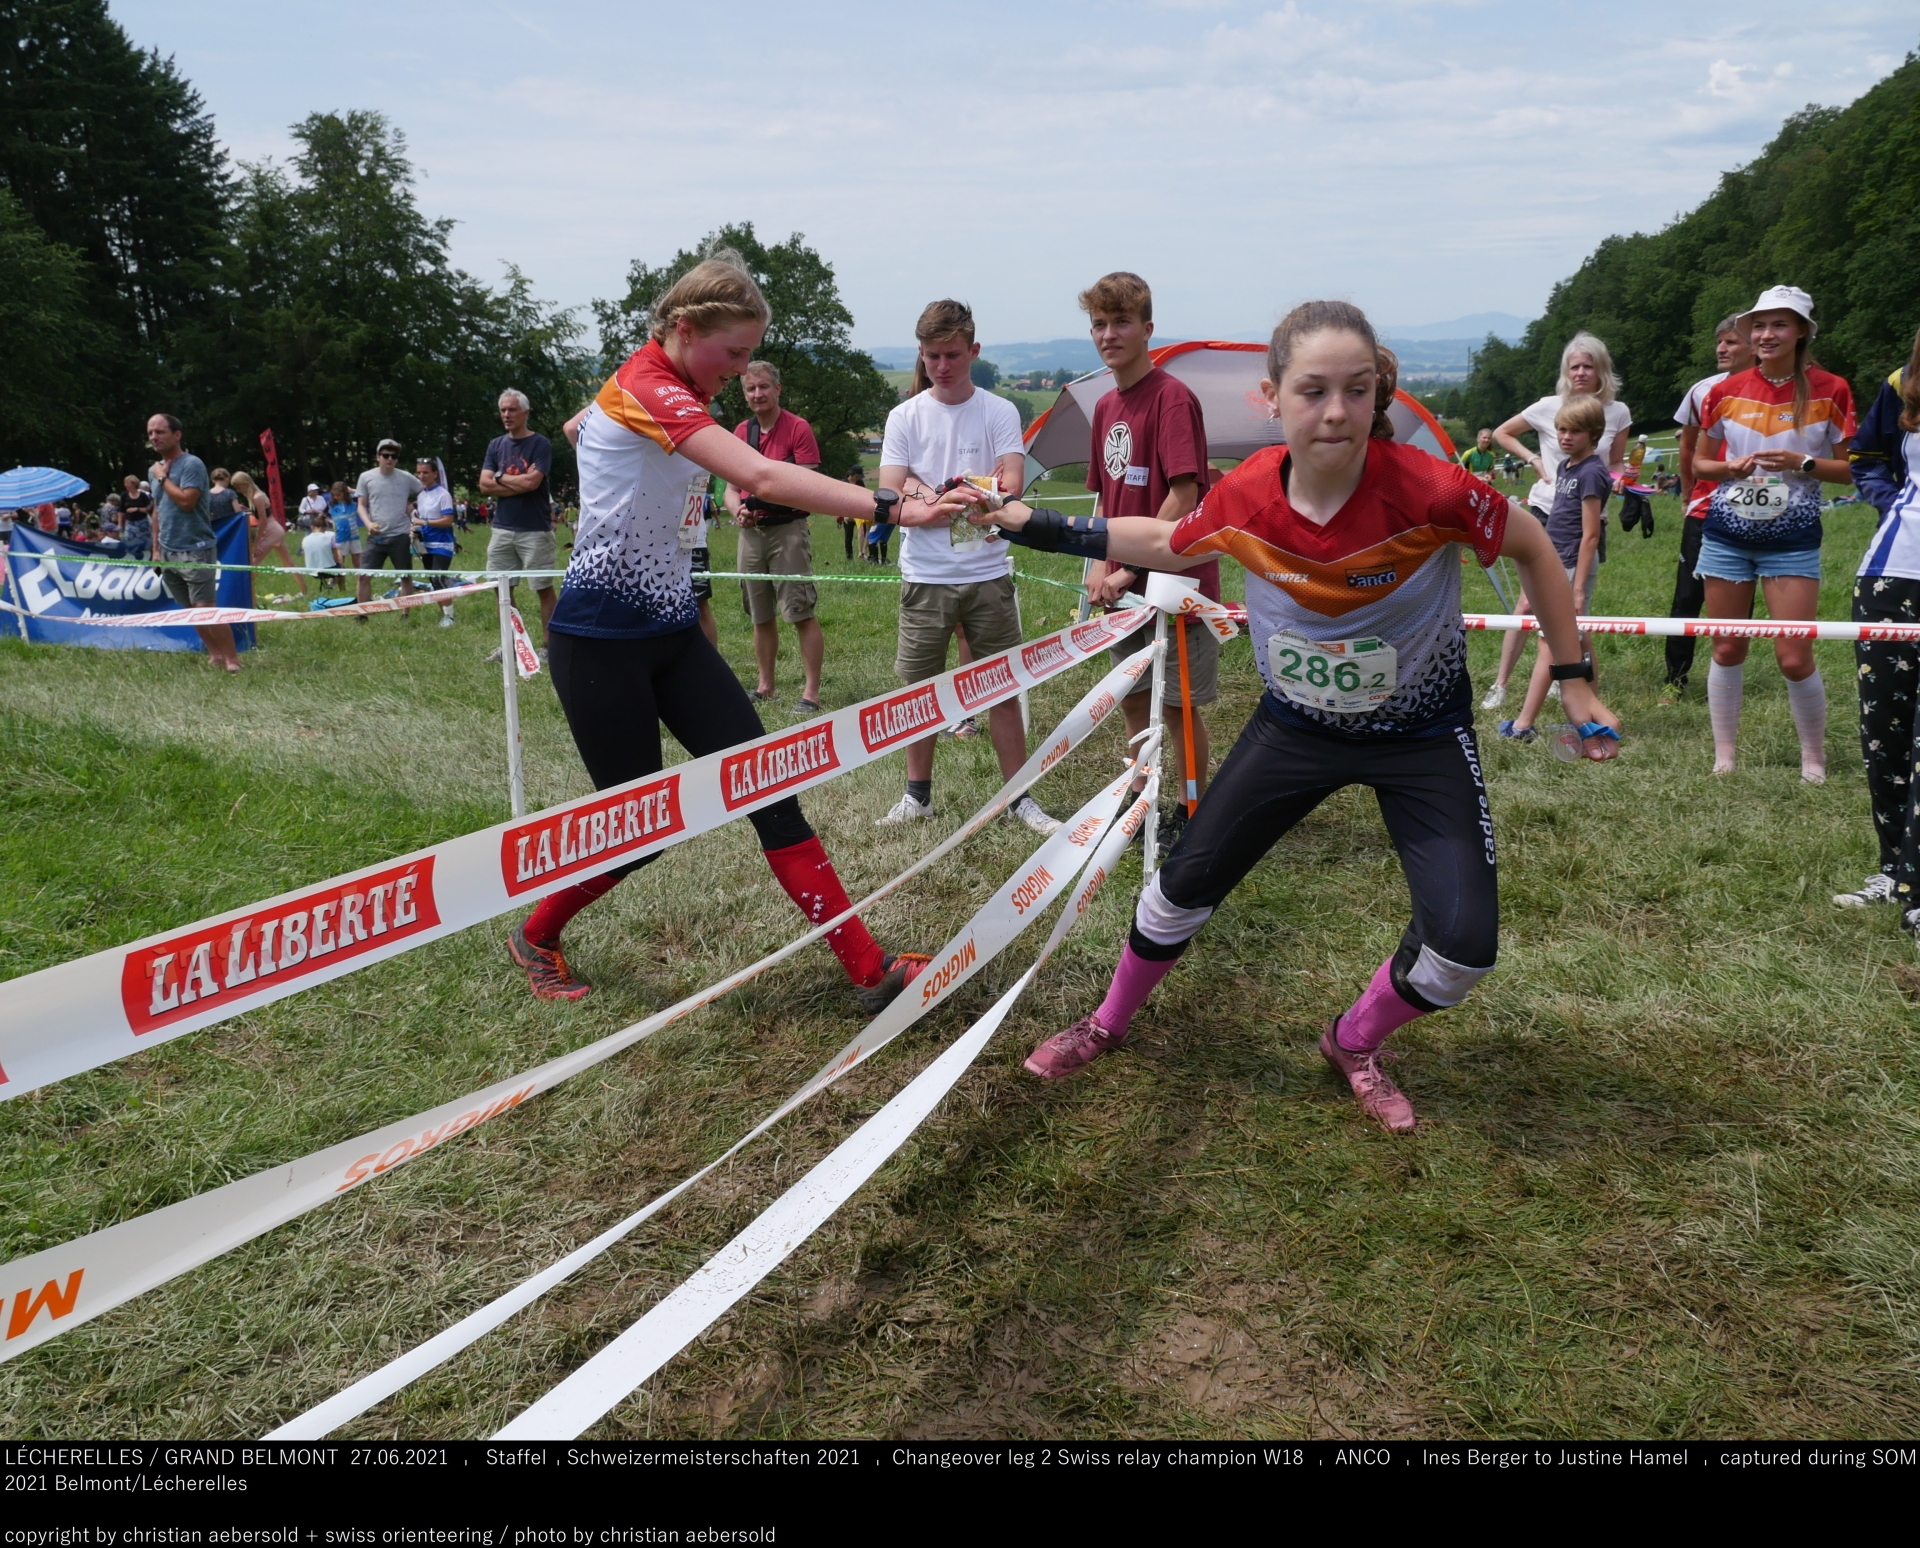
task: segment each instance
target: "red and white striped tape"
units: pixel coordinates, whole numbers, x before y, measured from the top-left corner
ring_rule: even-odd
[[[1582,632],[1647,636],[1825,640],[1830,641],[1920,641],[1920,625],[1886,622],[1696,619],[1657,617],[1582,617],[1575,620]],[[1533,615],[1463,614],[1464,626],[1470,630],[1537,631],[1538,623]]]
[[[751,742],[518,819],[189,925],[0,983],[0,1100],[157,1045],[466,928],[624,862],[667,848],[836,777],[1056,676],[1119,641],[1151,615],[1138,609],[1074,625],[1005,652]]]
[[[218,625],[278,623],[342,617],[362,617],[427,605],[440,605],[465,596],[498,590],[495,582],[487,581],[443,588],[437,591],[421,590],[408,595],[305,612],[294,612],[238,607],[195,607],[127,614],[116,613],[57,616],[36,614],[9,602],[0,602],[0,610],[12,612],[45,628],[66,624],[94,627],[149,628],[204,627]]]
[[[643,1020],[533,1069],[316,1153],[0,1266],[0,1306],[12,1305],[0,1343],[0,1361],[10,1358],[400,1166],[632,1046],[790,957],[921,873],[985,825],[1104,721],[1153,661],[1157,647],[1148,647],[1105,675],[1044,739],[1041,747],[962,828],[875,892],[759,961]],[[912,1019],[965,980],[981,959],[977,943],[969,953],[964,944],[937,962],[915,996],[902,996],[821,1072],[836,1074],[858,1062]]]

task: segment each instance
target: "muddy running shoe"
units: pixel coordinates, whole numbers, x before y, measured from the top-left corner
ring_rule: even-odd
[[[512,961],[527,971],[531,991],[538,998],[569,1001],[578,1000],[592,991],[589,983],[573,976],[558,945],[547,947],[535,944],[524,935],[524,925],[516,925],[505,941]]]
[[[1023,1065],[1027,1071],[1044,1080],[1057,1079],[1080,1069],[1101,1055],[1125,1045],[1127,1034],[1110,1032],[1089,1014],[1039,1045]]]
[[[870,1016],[876,1015],[895,999],[928,965],[931,957],[918,953],[887,954],[883,958],[883,975],[878,983],[870,987],[855,986],[856,997],[864,1013]]]
[[[1877,904],[1896,903],[1894,878],[1884,873],[1876,873],[1869,876],[1857,890],[1833,895],[1831,900],[1835,906],[1846,908],[1862,908]]]
[[[1336,1032],[1339,1018],[1335,1018],[1323,1035],[1320,1046],[1324,1057],[1347,1080],[1363,1111],[1390,1132],[1401,1133],[1414,1131],[1419,1124],[1409,1100],[1381,1067],[1383,1059],[1391,1056],[1382,1051],[1356,1053],[1345,1050],[1337,1042]]]
[[[1505,686],[1495,682],[1487,691],[1481,700],[1480,707],[1484,710],[1495,710],[1501,707],[1505,701],[1507,690]]]

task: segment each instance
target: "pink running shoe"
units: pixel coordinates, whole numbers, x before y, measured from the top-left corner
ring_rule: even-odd
[[[1044,1041],[1025,1062],[1024,1069],[1046,1081],[1063,1077],[1083,1067],[1104,1053],[1120,1047],[1125,1043],[1127,1034],[1110,1032],[1089,1015],[1081,1018],[1064,1031]]]
[[[1336,1033],[1339,1022],[1337,1016],[1323,1035],[1320,1048],[1327,1061],[1346,1078],[1363,1111],[1391,1133],[1413,1132],[1419,1124],[1409,1100],[1382,1068],[1382,1060],[1390,1055],[1381,1049],[1367,1054],[1350,1052],[1338,1045]]]

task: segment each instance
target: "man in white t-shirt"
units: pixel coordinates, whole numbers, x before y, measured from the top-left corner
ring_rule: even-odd
[[[1022,636],[1009,547],[968,525],[958,546],[947,520],[928,511],[940,488],[961,475],[996,476],[1001,492],[1011,498],[1022,490],[1025,462],[1018,413],[1011,402],[973,386],[970,367],[979,353],[971,310],[955,300],[930,303],[915,326],[919,349],[912,396],[891,411],[886,424],[879,473],[880,487],[899,493],[901,595],[896,672],[905,683],[922,681],[946,671],[948,646],[958,626],[975,659],[1017,647]],[[931,786],[936,739],[930,736],[907,747],[907,790],[880,825],[894,825],[932,817]],[[1027,759],[1026,738],[1019,703],[1011,699],[988,710],[989,731],[1004,777],[1012,776]],[[1009,814],[1044,836],[1060,826],[1023,792]]]

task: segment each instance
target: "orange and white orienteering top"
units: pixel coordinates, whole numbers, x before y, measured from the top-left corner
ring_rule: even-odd
[[[636,352],[606,381],[580,426],[577,446],[580,508],[573,552],[549,628],[562,633],[599,638],[642,638],[675,632],[698,624],[698,610],[692,587],[692,559],[704,511],[707,472],[676,449],[698,430],[714,424],[702,395],[677,372],[657,340]]]
[[[1793,414],[1794,382],[1790,379],[1776,386],[1757,368],[1728,376],[1706,394],[1701,411],[1701,446],[1711,460],[1735,460],[1758,451],[1785,451],[1827,459],[1846,455],[1839,447],[1856,433],[1856,414],[1848,382],[1813,365],[1807,368],[1809,400],[1797,426]],[[1713,486],[1705,518],[1705,533],[1749,547],[1795,550],[1818,549],[1823,538],[1821,482],[1817,477],[1792,471],[1781,475],[1758,472],[1750,479],[1721,481]]]
[[[1249,624],[1257,663],[1269,690],[1263,703],[1282,721],[1351,736],[1425,736],[1444,732],[1472,715],[1457,546],[1470,546],[1482,566],[1492,564],[1504,541],[1508,499],[1457,465],[1390,440],[1372,440],[1359,486],[1333,519],[1321,526],[1290,506],[1285,486],[1286,447],[1265,448],[1244,461],[1176,525],[1170,539],[1174,552],[1230,554],[1245,568]],[[1363,702],[1367,685],[1385,677],[1374,702]],[[1316,700],[1346,700],[1346,708],[1326,708]]]

